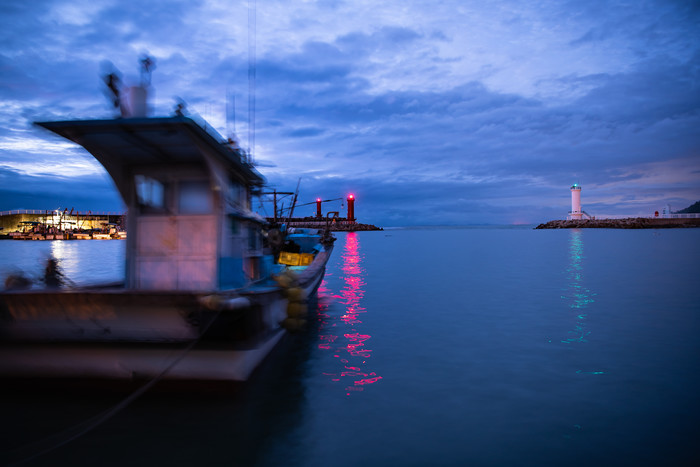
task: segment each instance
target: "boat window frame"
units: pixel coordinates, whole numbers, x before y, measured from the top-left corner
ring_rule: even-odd
[[[136,202],[140,212],[148,214],[166,213],[168,209],[167,202],[170,189],[169,184],[163,180],[144,173],[138,173],[133,176],[134,184],[134,189]]]

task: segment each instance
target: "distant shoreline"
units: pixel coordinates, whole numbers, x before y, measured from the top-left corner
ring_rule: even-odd
[[[629,229],[677,228],[700,227],[700,218],[625,218],[621,219],[592,219],[570,220],[555,220],[539,225],[534,229],[551,229],[574,228],[604,228]]]

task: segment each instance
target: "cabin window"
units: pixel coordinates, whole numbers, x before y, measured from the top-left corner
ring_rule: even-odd
[[[242,198],[241,203],[245,209],[251,209],[251,205],[250,201],[251,201],[249,194],[245,191],[243,191],[243,195]]]
[[[163,183],[150,177],[142,175],[135,175],[135,183],[138,202],[143,207],[158,209],[163,209],[165,206],[165,192]]]
[[[210,213],[212,210],[212,201],[211,190],[208,182],[204,181],[187,181],[179,183],[179,193],[178,202],[179,212],[183,214],[199,214]]]
[[[228,192],[228,196],[230,204],[238,205],[240,202],[241,194],[240,185],[232,181],[231,181]]]
[[[259,247],[258,239],[259,237],[259,232],[257,228],[253,226],[248,226],[248,246],[249,250],[257,250]]]
[[[240,223],[237,217],[233,216],[234,215],[229,215],[230,225],[230,231],[231,235],[235,235],[234,236],[239,234],[239,229]]]

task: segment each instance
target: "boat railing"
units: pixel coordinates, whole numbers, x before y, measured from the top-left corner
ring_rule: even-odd
[[[223,144],[229,144],[225,138],[214,128],[197,112],[189,112],[188,117],[213,138],[217,141],[219,141]],[[237,153],[241,163],[253,168],[255,166],[250,161],[250,155],[242,148],[232,148],[233,152]]]

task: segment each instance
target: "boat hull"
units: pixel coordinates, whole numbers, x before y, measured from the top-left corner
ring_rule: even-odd
[[[142,292],[114,289],[52,291],[48,290],[5,292],[0,293],[0,378],[63,378],[137,380],[153,378],[212,381],[246,381],[287,332],[281,325],[287,317],[289,302],[286,289],[270,281],[234,291]],[[303,297],[312,298],[322,281],[332,246],[316,255],[314,262],[296,275],[295,287],[301,288]]]
[[[4,377],[25,378],[97,379],[134,381],[161,378],[169,380],[204,381],[246,381],[277,344],[286,332],[282,329],[278,329],[246,348],[206,347],[155,345],[114,345],[108,346],[92,344],[15,345],[0,347],[0,373]]]

